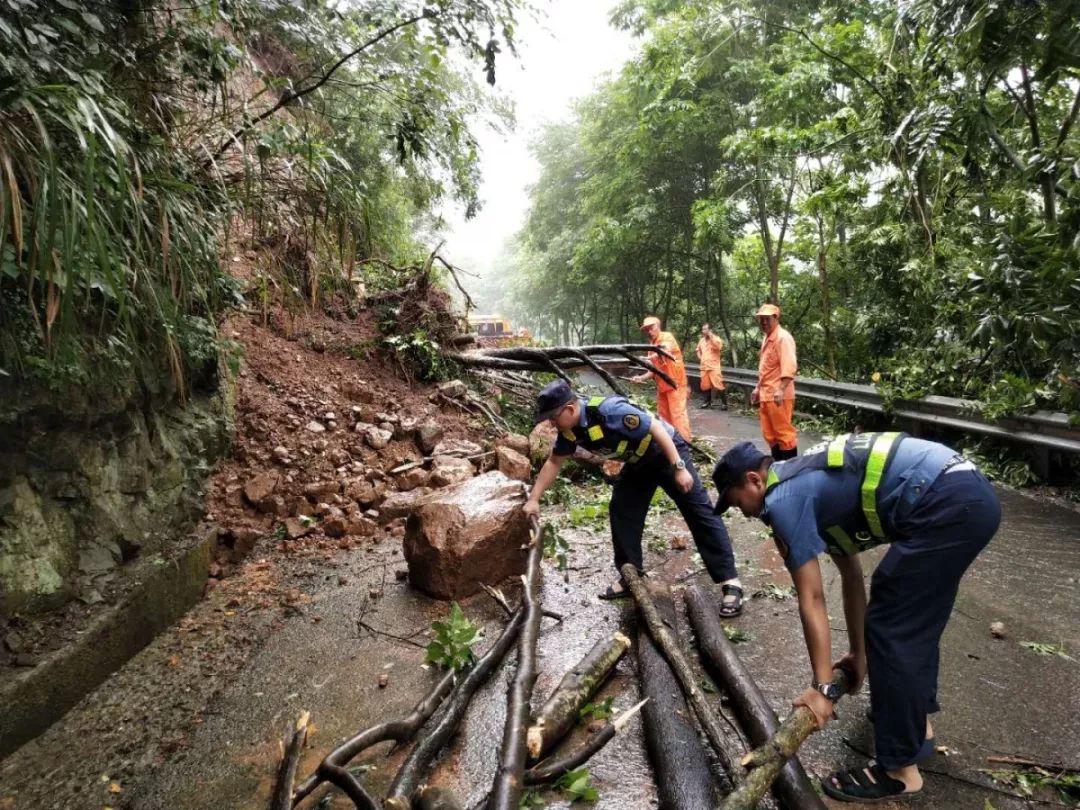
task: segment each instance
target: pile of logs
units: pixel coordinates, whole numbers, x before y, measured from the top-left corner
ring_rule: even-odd
[[[756,807],[770,789],[783,808],[825,810],[795,755],[800,745],[817,726],[809,708],[797,708],[781,725],[740,660],[719,623],[716,600],[697,586],[685,592],[687,612],[705,668],[729,696],[736,719],[728,718],[715,698],[709,699],[677,636],[674,602],[665,590],[656,594],[631,564],[620,569],[639,613],[638,666],[643,700],[572,748],[563,744],[586,706],[632,643],[621,631],[599,641],[559,684],[537,711],[530,710],[537,673],[537,649],[543,615],[562,618],[541,608],[542,550],[539,524],[534,520],[530,527],[528,560],[521,604],[515,609],[496,589],[486,589],[508,614],[508,623],[491,647],[463,672],[448,671],[406,717],[370,727],[338,745],[298,787],[293,785],[309,719],[306,713],[288,729],[271,810],[293,810],[327,783],[336,787],[363,810],[464,810],[452,792],[426,782],[455,734],[476,691],[493,676],[513,647],[517,653],[517,668],[510,685],[499,763],[490,790],[473,810],[517,810],[527,786],[551,784],[590,760],[642,709],[645,739],[663,808],[694,810],[719,806],[723,810],[746,810]],[[347,767],[351,759],[380,742],[391,741],[401,748],[417,739],[415,745],[402,763],[385,798],[378,801]],[[716,780],[702,736],[725,777]],[[743,732],[756,748],[744,754]],[[847,689],[846,674],[837,672],[836,683]]]

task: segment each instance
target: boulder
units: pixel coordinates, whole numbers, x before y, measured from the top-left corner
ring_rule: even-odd
[[[443,456],[439,455],[433,459],[431,475],[429,480],[432,487],[439,488],[453,485],[473,477],[475,470],[472,464],[466,459],[450,456]]]
[[[522,509],[525,498],[524,486],[498,472],[491,472],[429,495],[417,505],[407,519],[403,548],[408,567],[409,582],[415,587],[439,599],[459,599],[477,592],[482,584],[494,585],[509,577],[524,574],[526,566],[529,522]]]
[[[531,464],[528,457],[506,446],[500,446],[495,449],[497,470],[511,479],[522,481],[528,481],[531,476]]]
[[[549,456],[557,435],[557,429],[547,420],[536,425],[529,437],[529,455],[532,460],[538,462],[545,461]]]
[[[442,441],[444,434],[443,428],[436,422],[429,421],[422,424],[416,429],[415,440],[418,447],[425,456],[432,454],[438,444]]]
[[[530,456],[530,444],[529,437],[519,434],[505,434],[495,441],[496,446],[500,446],[507,447],[525,456]]]

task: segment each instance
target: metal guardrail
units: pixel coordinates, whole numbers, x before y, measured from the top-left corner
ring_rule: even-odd
[[[995,420],[987,419],[978,414],[978,402],[950,397],[929,396],[914,400],[895,401],[888,412],[893,418],[957,430],[1030,445],[1041,449],[1080,454],[1080,427],[1070,425],[1068,416],[1064,413],[1043,411]],[[840,406],[880,413],[886,412],[884,399],[874,386],[831,381],[804,377],[795,377],[797,398],[810,399]],[[756,370],[723,366],[725,383],[747,388],[756,387],[758,375]],[[602,365],[620,368],[628,365],[625,359],[612,357],[601,360]],[[700,380],[700,367],[695,364],[686,364],[688,376]],[[1041,459],[1040,467],[1045,466],[1045,459]]]
[[[914,400],[897,400],[888,411],[893,417],[1072,453],[1080,453],[1080,428],[1070,425],[1067,414],[1044,411],[996,420],[989,420],[978,414],[978,403],[971,400],[937,396],[929,396]],[[830,381],[803,377],[795,377],[796,396],[848,407],[881,413],[886,411],[883,398],[874,386]],[[757,383],[757,371],[746,369],[723,367],[725,382],[752,389]],[[687,364],[688,375],[696,379],[700,376],[699,366]]]

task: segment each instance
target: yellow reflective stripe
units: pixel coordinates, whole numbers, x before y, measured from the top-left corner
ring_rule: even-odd
[[[589,399],[587,403],[587,407],[597,407],[604,402],[606,398],[602,396],[594,396]]]
[[[827,465],[830,468],[844,467],[844,453],[850,434],[843,434],[833,439],[828,446]]]
[[[590,426],[587,432],[590,439],[594,441],[598,441],[602,439],[604,435],[602,426],[598,425]]]
[[[652,441],[652,437],[651,433],[647,433],[643,438],[638,445],[633,455],[629,461],[632,463],[639,461],[644,455]]]
[[[620,441],[615,450],[615,456],[621,457],[625,452],[629,442],[625,440]]]
[[[825,530],[847,556],[854,556],[859,553],[859,549],[855,544],[847,533],[839,526],[830,526]]]
[[[562,436],[568,440],[576,443],[576,434],[571,430],[567,429],[561,431]]]
[[[767,474],[766,483],[766,489],[769,489],[780,482],[778,475],[772,466],[770,466]]]
[[[861,488],[861,505],[870,530],[872,535],[879,538],[885,536],[876,507],[876,491],[882,478],[891,447],[900,434],[895,432],[881,433],[874,441],[869,455]]]

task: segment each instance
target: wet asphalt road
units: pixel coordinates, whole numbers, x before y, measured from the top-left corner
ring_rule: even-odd
[[[143,809],[266,808],[286,718],[306,708],[316,727],[299,770],[306,774],[330,747],[361,728],[406,713],[437,675],[423,666],[422,631],[447,608],[415,593],[391,576],[402,560],[390,540],[344,566],[356,588],[315,587],[310,608],[284,621],[213,701],[187,747],[142,776],[115,804]],[[1015,754],[1048,761],[1080,764],[1080,662],[1023,648],[1024,641],[1059,643],[1080,659],[1080,514],[1002,490],[1005,517],[1001,531],[967,576],[942,646],[940,697],[944,710],[935,720],[938,743],[950,750],[929,764],[926,789],[917,804],[929,808],[1021,808],[1029,803],[994,792],[982,770],[992,754]],[[573,547],[569,584],[549,565],[545,576],[543,604],[566,615],[564,623],[544,622],[537,696],[544,696],[597,639],[633,624],[628,604],[600,602],[594,595],[613,578],[606,528],[601,520],[595,529],[568,531]],[[763,597],[751,600],[738,623],[752,638],[737,648],[780,714],[810,678],[794,600]],[[505,667],[475,698],[462,732],[432,780],[455,788],[462,800],[477,801],[489,785],[496,762],[510,667]],[[598,810],[637,810],[657,806],[637,720],[589,764],[599,795]],[[805,766],[820,775],[836,767],[860,764],[872,744],[865,693],[844,700],[838,721],[810,739],[802,751]],[[732,515],[729,524],[747,592],[791,583],[761,524]],[[16,752],[22,775],[45,781],[70,758],[95,757],[94,741],[53,739],[46,733],[30,756]],[[755,421],[739,414],[693,410],[694,431],[721,449],[743,438],[759,440]],[[690,551],[651,551],[645,561],[655,573],[681,585],[695,565]],[[599,697],[613,696],[618,709],[637,701],[634,657],[627,655]],[[364,779],[378,792],[387,786],[402,758],[381,747],[357,762],[371,767]],[[504,619],[486,596],[465,600],[464,609],[495,636]],[[677,514],[651,516],[646,542],[689,536]],[[834,629],[842,631],[843,618],[835,569],[824,566]],[[92,712],[95,704],[117,699],[112,678],[75,711]],[[372,627],[413,640],[405,642],[356,630],[360,613]],[[1006,623],[1007,637],[994,640],[988,629],[993,620]],[[383,587],[386,595],[373,604],[367,597],[369,587]],[[570,806],[557,793],[548,792],[548,807]],[[843,632],[833,638],[838,653],[843,651]],[[101,809],[98,803],[54,805]],[[339,795],[329,807],[350,807]],[[386,673],[389,685],[379,689],[379,676]]]

